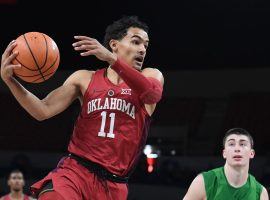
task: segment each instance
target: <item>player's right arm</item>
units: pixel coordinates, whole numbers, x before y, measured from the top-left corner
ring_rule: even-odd
[[[267,191],[265,187],[263,187],[260,197],[260,200],[269,200],[268,192]]]
[[[67,108],[76,98],[80,96],[80,80],[81,72],[79,71],[76,72],[69,77],[62,86],[54,90],[45,98],[41,100],[33,94],[24,88],[13,76],[13,69],[21,67],[18,65],[13,65],[12,62],[19,53],[12,53],[12,49],[16,46],[15,42],[11,42],[5,51],[2,56],[1,65],[1,76],[4,82],[5,82],[16,99],[25,110],[32,116],[36,119],[40,121],[47,119],[61,112]]]
[[[190,186],[183,200],[206,200],[206,195],[204,182],[203,175],[201,174],[199,174],[193,181]]]

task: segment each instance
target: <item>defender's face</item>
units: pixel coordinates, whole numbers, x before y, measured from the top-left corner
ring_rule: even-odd
[[[136,28],[132,27],[128,29],[127,34],[125,37],[115,43],[115,47],[113,50],[116,54],[131,66],[132,66],[139,71],[142,67],[146,53],[149,41],[148,34],[143,30],[139,28]]]
[[[239,135],[233,134],[228,136],[225,143],[225,147],[223,151],[223,156],[226,160],[227,163],[231,166],[239,167],[248,165],[250,160],[250,159],[254,158],[255,154],[255,151],[251,148],[251,144],[249,139],[248,137],[244,135]]]
[[[15,172],[17,173],[12,173],[9,178],[8,183],[9,186],[11,190],[18,191],[24,190],[23,189],[25,183],[24,182],[23,174],[19,172]]]

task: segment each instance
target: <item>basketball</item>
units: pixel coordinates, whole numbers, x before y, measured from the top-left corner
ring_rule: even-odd
[[[56,71],[59,65],[60,59],[59,49],[53,39],[47,35],[43,33],[37,32],[29,32],[19,36],[16,40],[17,46],[13,50],[13,52],[17,51],[19,52],[18,56],[14,59],[13,64],[21,64],[21,68],[14,70],[15,75],[21,79],[27,82],[34,83],[39,83],[44,81],[50,78]]]

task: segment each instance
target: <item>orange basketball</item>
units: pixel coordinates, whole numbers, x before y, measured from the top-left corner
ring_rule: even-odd
[[[50,78],[56,71],[59,65],[60,59],[59,49],[53,39],[43,33],[35,32],[29,32],[19,36],[16,40],[17,46],[13,50],[13,52],[18,51],[19,53],[13,62],[13,64],[21,64],[21,68],[14,70],[16,76],[23,80],[27,82],[35,83],[39,83],[44,81]]]

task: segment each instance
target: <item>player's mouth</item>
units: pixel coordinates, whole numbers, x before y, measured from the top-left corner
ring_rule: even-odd
[[[135,56],[134,59],[135,63],[138,65],[142,66],[144,59],[144,57],[142,56]]]
[[[239,155],[235,155],[234,157],[233,155],[233,159],[237,161],[240,161],[243,157]]]

